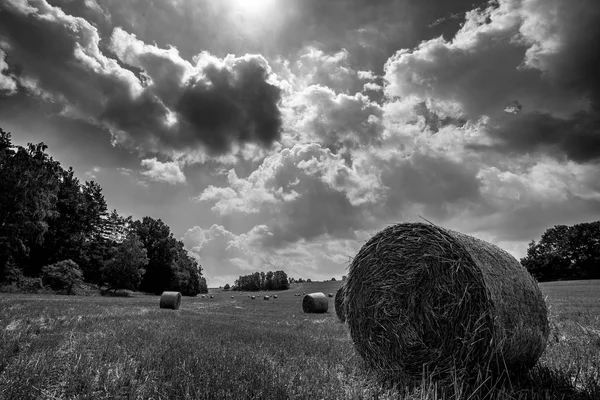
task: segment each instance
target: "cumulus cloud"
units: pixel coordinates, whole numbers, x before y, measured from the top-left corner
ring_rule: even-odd
[[[332,89],[318,85],[313,85],[291,96],[285,104],[291,112],[286,122],[290,130],[299,134],[293,139],[320,143],[335,153],[347,153],[362,146],[371,146],[379,142],[383,129],[381,122],[383,112],[381,106],[373,102],[366,96],[360,93],[349,95],[341,93],[337,94]]]
[[[222,215],[239,214],[256,214],[265,227],[258,236],[264,246],[280,246],[303,239],[310,240],[327,233],[339,237],[352,237],[354,228],[361,228],[370,222],[365,216],[365,210],[377,203],[382,195],[382,187],[377,175],[367,163],[356,162],[350,168],[340,156],[317,144],[299,144],[266,158],[256,171],[247,178],[239,178],[233,170],[228,173],[228,187],[218,187],[210,186],[197,197],[197,201],[213,203],[212,210]]]
[[[456,118],[463,117],[476,121],[485,116],[489,123],[485,131],[496,143],[490,147],[496,150],[524,153],[542,150],[580,162],[592,161],[600,156],[600,107],[598,103],[600,88],[597,71],[600,67],[600,58],[589,50],[600,38],[600,30],[597,22],[600,18],[600,7],[597,2],[586,1],[573,5],[562,0],[547,1],[533,0],[502,0],[486,8],[470,11],[463,26],[451,41],[441,37],[423,42],[414,50],[402,49],[387,61],[385,68],[386,95],[391,98],[417,98],[424,101],[434,99],[435,113]],[[503,113],[507,103],[516,99],[525,111],[516,116]]]
[[[1,48],[0,51],[0,91],[5,91],[9,93],[12,93],[16,91],[17,87],[16,83],[13,77],[9,74],[8,69],[8,65],[5,60],[6,54]]]
[[[284,269],[289,277],[318,279],[322,280],[345,275],[349,257],[356,253],[361,244],[361,240],[339,239],[324,237],[318,242],[311,242],[301,241],[282,248],[271,248],[265,249],[255,242],[255,238],[263,234],[264,226],[257,226],[248,232],[236,234],[219,225],[214,225],[207,229],[196,226],[187,230],[182,239],[187,250],[198,259],[202,266],[204,275],[211,286],[223,285],[227,283],[232,284],[241,275],[245,275],[258,271],[272,271]],[[357,232],[356,236],[362,240],[367,236],[365,232]]]
[[[140,173],[153,181],[166,182],[173,185],[186,182],[186,177],[178,164],[174,162],[160,162],[155,158],[150,159],[145,159],[141,161],[141,166],[145,167],[149,170]]]
[[[18,80],[31,82],[58,101],[86,116],[100,121],[112,130],[115,142],[129,145],[145,152],[164,152],[201,148],[213,156],[228,153],[233,144],[256,143],[266,148],[280,138],[281,118],[279,108],[280,90],[265,59],[260,56],[227,57],[220,59],[203,52],[196,57],[193,64],[182,58],[175,48],[165,49],[146,44],[119,28],[114,29],[110,42],[110,50],[118,57],[119,61],[108,56],[102,50],[97,29],[85,19],[68,15],[60,8],[52,6],[44,0],[19,1],[10,0],[0,5],[0,36],[9,44],[8,59],[21,70]]]

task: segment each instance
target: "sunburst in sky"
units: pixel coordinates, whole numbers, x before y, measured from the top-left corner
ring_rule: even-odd
[[[325,280],[344,275],[348,260],[374,232],[397,221],[426,220],[493,242],[521,258],[530,242],[551,226],[596,220],[600,214],[600,98],[599,59],[588,52],[600,41],[600,2],[593,0],[501,0],[491,3],[468,0],[225,0],[166,0],[154,3],[143,0],[4,0],[0,2],[0,127],[12,132],[16,144],[45,141],[51,155],[66,167],[73,166],[81,180],[95,179],[102,187],[110,208],[139,219],[147,215],[164,220],[193,256],[199,258],[210,286],[219,286],[253,271],[285,269],[290,276]]]

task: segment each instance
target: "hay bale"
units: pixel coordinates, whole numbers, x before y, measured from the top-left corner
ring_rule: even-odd
[[[345,313],[352,339],[358,352],[373,367],[393,374],[400,373],[419,379],[424,370],[441,378],[448,377],[453,370],[459,373],[471,375],[482,369],[499,372],[506,366],[510,372],[522,372],[535,364],[546,347],[549,329],[546,305],[537,283],[515,258],[496,246],[469,236],[433,225],[421,223],[401,223],[387,228],[373,236],[360,250],[350,265],[344,295]]]
[[[176,310],[179,309],[181,302],[181,292],[171,292],[167,291],[162,293],[159,304],[160,308],[172,309]]]
[[[278,295],[273,295],[273,298],[276,299],[278,298]]]
[[[302,308],[305,313],[323,313],[327,312],[329,302],[327,297],[322,293],[314,293],[305,295],[302,301]]]
[[[333,298],[333,294],[332,293],[328,293],[328,297],[331,298]]]
[[[202,295],[201,298],[205,298],[205,295]]]
[[[234,299],[234,296],[231,296],[231,299]]]
[[[266,295],[263,297],[263,300],[270,300],[270,296]]]
[[[255,298],[254,294],[252,297],[251,295],[251,299],[254,300]]]
[[[345,322],[346,317],[345,316],[344,301],[345,289],[344,285],[337,290],[334,301],[335,311],[337,316],[340,320],[341,322]]]

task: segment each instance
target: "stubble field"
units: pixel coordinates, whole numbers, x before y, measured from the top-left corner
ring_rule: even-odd
[[[394,399],[483,398],[600,399],[600,281],[541,283],[542,290],[550,306],[551,330],[548,347],[532,373],[521,381],[507,380],[502,383],[486,382],[472,388],[455,381],[452,388],[439,387],[425,377],[420,384],[391,386],[379,380],[377,375],[368,370],[353,347],[347,327],[336,319],[332,298],[327,314],[303,314],[301,305],[302,297],[295,297],[294,293],[321,291],[334,294],[342,282],[327,282],[297,285],[288,291],[267,293],[279,298],[249,300],[247,292],[215,292],[213,299],[184,297],[178,311],[159,309],[159,296],[137,295],[126,298],[116,297],[0,294],[0,399]]]

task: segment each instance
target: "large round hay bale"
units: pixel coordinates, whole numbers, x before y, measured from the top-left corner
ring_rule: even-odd
[[[340,320],[341,322],[345,322],[346,317],[345,316],[344,303],[345,287],[343,286],[337,290],[334,301],[335,311],[337,316]]]
[[[270,296],[266,295],[263,297],[263,300],[270,300]]]
[[[469,236],[433,225],[421,223],[401,223],[387,228],[375,235],[361,248],[349,267],[344,299],[346,318],[356,349],[371,366],[380,370],[420,378],[424,371],[447,378],[453,369],[460,373],[472,374],[483,368],[500,372],[506,367],[510,371],[522,371],[533,366],[545,349],[549,330],[546,305],[537,283],[515,258],[496,246]]]
[[[181,302],[181,292],[171,292],[167,291],[163,292],[160,298],[160,308],[172,309],[176,310],[179,309]]]
[[[329,302],[327,297],[322,293],[311,293],[303,297],[302,304],[303,311],[306,313],[323,313],[327,312]]]
[[[251,295],[251,299],[254,300],[255,298],[254,294],[252,297]]]
[[[276,299],[278,298],[278,295],[273,295],[273,298]]]

